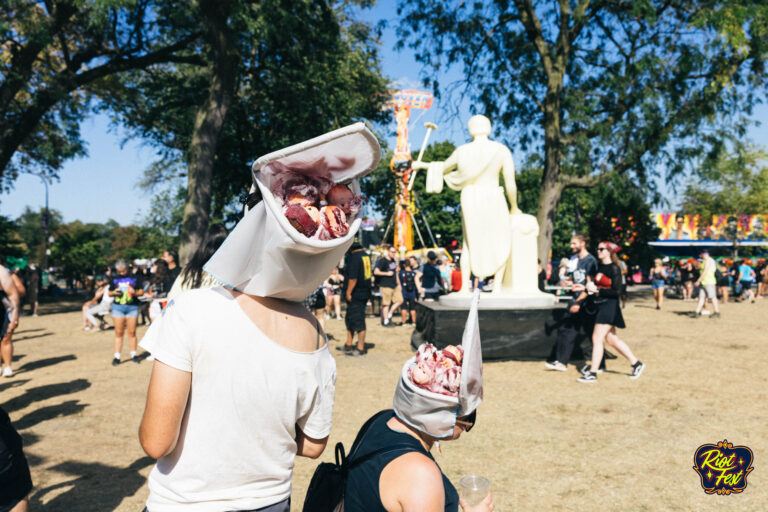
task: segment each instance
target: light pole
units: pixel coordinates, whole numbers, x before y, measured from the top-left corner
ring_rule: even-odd
[[[45,206],[42,214],[41,225],[44,236],[44,251],[42,269],[43,272],[47,272],[48,264],[49,242],[49,202],[48,179],[42,172],[35,172],[27,171],[24,173],[36,176],[41,179],[45,187]]]

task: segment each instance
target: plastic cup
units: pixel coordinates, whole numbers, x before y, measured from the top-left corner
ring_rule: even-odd
[[[490,481],[482,476],[470,475],[461,478],[460,482],[461,496],[467,503],[470,507],[476,505],[483,501],[490,491]]]

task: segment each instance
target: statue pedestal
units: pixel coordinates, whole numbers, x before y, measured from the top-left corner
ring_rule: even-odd
[[[480,293],[479,309],[514,309],[545,308],[554,306],[557,302],[557,298],[551,294],[541,292],[529,294],[523,294],[507,293],[503,290],[499,292]],[[438,303],[443,306],[455,308],[464,308],[468,311],[472,295],[468,293],[457,292],[441,296]]]
[[[530,299],[526,300],[527,307],[521,307],[494,305],[490,307],[484,303],[488,297],[481,296],[478,314],[482,344],[483,360],[504,359],[539,360],[547,358],[556,339],[558,326],[566,310],[566,304],[552,304],[536,307],[530,306]],[[460,345],[469,307],[449,306],[442,301],[438,302],[418,302],[416,307],[417,311],[417,323],[411,339],[412,347],[417,348],[421,343],[429,342],[440,348],[450,345]]]

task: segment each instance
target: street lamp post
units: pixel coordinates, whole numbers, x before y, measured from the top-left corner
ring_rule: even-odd
[[[27,171],[26,174],[34,175],[40,178],[44,185],[45,189],[45,206],[42,214],[41,225],[44,236],[44,251],[42,268],[43,272],[47,272],[48,264],[49,242],[49,201],[48,178],[41,172],[35,172]]]

